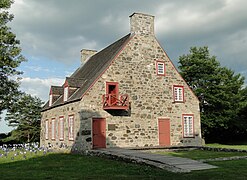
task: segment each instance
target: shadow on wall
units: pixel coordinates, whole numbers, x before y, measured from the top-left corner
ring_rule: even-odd
[[[106,110],[106,111],[113,116],[131,116],[131,108],[130,106],[128,110],[117,110],[113,109],[111,110],[112,109]]]
[[[72,153],[82,153],[89,149],[94,148],[105,148],[106,146],[107,139],[106,138],[106,119],[104,118],[97,112],[89,110],[82,110],[78,112],[80,117],[79,122],[79,128],[75,135],[74,143],[73,144],[71,150]]]

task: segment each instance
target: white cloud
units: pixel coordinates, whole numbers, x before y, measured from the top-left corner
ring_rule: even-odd
[[[56,78],[49,78],[45,79],[37,78],[24,77],[21,81],[21,85],[20,86],[21,90],[25,92],[34,96],[36,96],[40,98],[44,101],[47,101],[48,99],[49,92],[51,84],[52,85],[56,85],[60,86],[64,83],[64,79]]]
[[[25,68],[26,68],[33,71],[38,72],[56,72],[54,70],[46,68],[43,68],[39,66],[25,66]]]
[[[234,64],[234,71],[241,71],[246,65],[246,44],[245,44],[247,27],[247,10],[246,12],[247,1],[243,0],[219,0],[215,1],[193,0],[188,1],[174,0],[163,1],[159,0],[154,1],[142,0],[142,3],[130,0],[123,1],[119,0],[110,0],[106,1],[96,0],[91,1],[81,0],[73,0],[72,2],[65,0],[56,1],[52,0],[32,1],[34,0],[17,0],[12,8],[15,18],[11,24],[13,31],[17,34],[17,38],[21,40],[21,46],[24,53],[31,57],[38,57],[35,59],[47,59],[66,64],[72,64],[78,60],[80,49],[85,48],[99,50],[108,45],[129,32],[129,20],[128,16],[135,12],[141,12],[155,15],[155,30],[159,41],[165,48],[172,60],[176,62],[181,53],[188,52],[190,46],[200,46],[207,45],[219,59],[223,65],[230,67]]]

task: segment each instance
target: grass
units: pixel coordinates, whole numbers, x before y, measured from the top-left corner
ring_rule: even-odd
[[[136,178],[145,179],[245,179],[247,176],[246,168],[247,164],[247,160],[241,160],[218,162],[212,162],[211,164],[218,166],[220,168],[200,171],[194,171],[190,173],[180,173],[178,174],[155,168],[149,167],[144,165],[132,164],[102,158],[71,154],[53,154],[31,158],[30,159],[12,162],[4,162],[4,164],[0,158],[0,169],[1,179],[81,179],[138,179]]]
[[[71,154],[47,154],[49,155],[29,159],[24,161],[20,161],[0,164],[0,169],[1,179],[61,179],[77,179],[81,178],[104,179],[127,178],[135,178],[162,177],[165,172],[169,176],[173,176],[173,173],[167,172],[162,170],[140,165],[132,164],[125,163],[97,157],[93,157]]]
[[[223,148],[236,149],[247,150],[247,143],[245,144],[238,145],[234,144],[230,145],[220,144],[214,143],[216,144],[208,144],[205,146],[219,148]]]
[[[4,155],[0,156],[0,176],[1,180],[8,179],[203,179],[246,179],[247,175],[246,166],[247,168],[247,160],[238,160],[209,162],[213,165],[218,166],[218,168],[187,173],[179,173],[177,174],[156,168],[143,165],[126,163],[124,162],[111,160],[99,157],[78,155],[76,154],[61,154],[42,151],[36,151],[32,152],[28,151],[24,154],[24,149],[21,150],[11,151],[5,157]],[[211,158],[247,155],[247,153],[229,152],[219,152],[195,150],[190,151],[168,152],[169,155],[173,155],[181,157],[185,157],[195,159],[207,159]],[[5,152],[0,150],[0,154],[4,154]]]
[[[182,179],[180,178],[187,179],[193,179],[208,180],[213,179],[211,180],[219,179],[230,180],[234,179],[235,180],[237,179],[242,180],[246,179],[247,175],[246,167],[247,165],[247,160],[236,160],[232,161],[228,161],[212,162],[210,164],[217,166],[219,167],[215,169],[204,170],[202,171],[194,171],[191,173],[187,173],[183,175],[176,179]]]
[[[154,153],[165,155],[169,155],[179,157],[183,157],[192,159],[196,160],[203,159],[207,159],[223,157],[241,156],[247,156],[247,153],[239,152],[220,152],[201,150],[191,150],[187,151],[158,151]]]

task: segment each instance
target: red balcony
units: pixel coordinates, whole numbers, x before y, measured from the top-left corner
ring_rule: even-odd
[[[129,108],[129,96],[126,94],[117,96],[116,94],[107,94],[103,95],[103,109],[106,110],[128,110]]]

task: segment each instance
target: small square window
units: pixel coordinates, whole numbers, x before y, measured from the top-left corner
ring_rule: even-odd
[[[156,71],[157,75],[163,75],[164,77],[165,73],[165,63],[163,62],[156,62]]]

